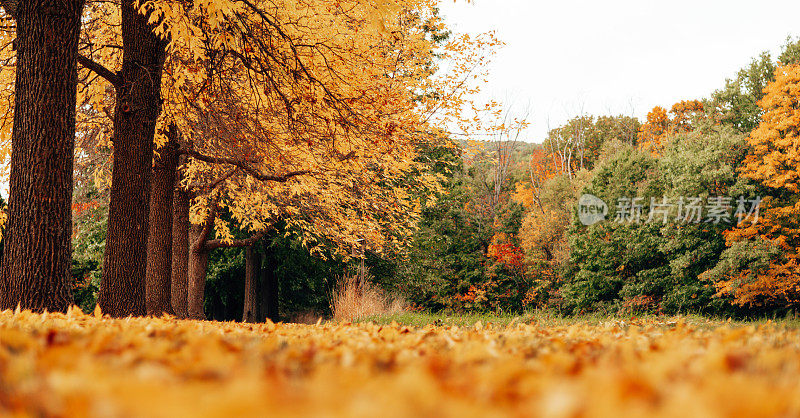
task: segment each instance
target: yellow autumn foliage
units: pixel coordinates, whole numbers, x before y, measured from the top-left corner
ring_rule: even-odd
[[[769,266],[761,271],[743,270],[715,284],[720,293],[733,296],[736,303],[742,305],[759,305],[768,304],[788,306],[795,305],[800,301],[800,202],[797,195],[800,190],[800,98],[800,65],[789,65],[776,68],[775,79],[764,90],[765,95],[759,104],[764,113],[758,126],[747,138],[752,151],[747,156],[741,171],[743,176],[759,182],[771,195],[764,198],[757,222],[746,222],[726,232],[728,246],[740,241],[764,240],[780,249],[784,257],[771,260]]]
[[[192,156],[183,167],[184,186],[199,196],[193,203],[191,221],[201,224],[212,205],[228,212],[240,230],[262,231],[282,219],[287,229],[299,232],[305,245],[316,251],[320,241],[333,242],[342,256],[363,239],[371,252],[403,246],[420,216],[422,198],[431,203],[442,181],[417,159],[417,150],[424,144],[443,144],[447,128],[461,119],[461,110],[479,90],[477,81],[499,41],[491,34],[473,35],[451,33],[438,13],[436,0],[381,0],[373,2],[326,0],[295,1],[233,0],[140,0],[135,3],[154,26],[154,32],[168,41],[161,85],[161,110],[154,139],[157,146],[164,146],[169,125],[177,129],[184,147],[204,156],[239,163],[203,162]],[[117,97],[112,83],[81,65],[78,73],[77,106],[76,167],[93,170],[95,183],[101,189],[110,185],[111,161],[109,152],[115,138],[112,123]],[[89,2],[84,9],[79,54],[114,73],[122,67],[121,9],[119,2]],[[13,108],[14,52],[9,46],[15,35],[13,25],[0,29],[0,90],[0,162],[7,163]],[[233,236],[227,223],[216,220],[215,237],[229,242]],[[290,173],[305,173],[285,182],[254,179],[259,175],[279,178]],[[449,38],[435,41],[435,33],[449,33]],[[102,158],[87,158],[100,152]]]
[[[552,326],[513,322],[506,326],[476,324],[469,327],[320,323],[316,325],[222,323],[144,318],[109,319],[98,313],[88,316],[73,308],[65,315],[7,311],[0,313],[0,416],[139,416],[160,417],[189,416],[475,416],[681,416],[797,416],[800,412],[800,331],[769,323],[753,326],[680,318],[580,323]]]

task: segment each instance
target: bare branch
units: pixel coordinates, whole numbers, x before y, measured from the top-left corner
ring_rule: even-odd
[[[249,175],[261,181],[285,182],[295,177],[303,175],[310,174],[311,170],[299,170],[285,173],[281,175],[267,175],[262,173],[250,166],[248,162],[231,158],[215,157],[207,156],[193,150],[182,150],[182,152],[198,160],[212,164],[225,164],[232,165],[240,169]]]
[[[237,169],[235,168],[228,172],[224,175],[210,183],[206,183],[198,182],[192,183],[187,186],[187,189],[191,190],[194,189],[204,189],[206,192],[211,191],[216,188],[216,187],[236,173]]]
[[[233,240],[229,242],[217,239],[208,241],[206,242],[205,247],[206,250],[211,250],[219,248],[227,248],[244,247],[252,245],[266,235],[267,230],[263,230],[256,233],[252,236],[245,239]]]
[[[121,80],[118,74],[110,70],[104,66],[97,62],[80,54],[78,54],[77,58],[79,63],[84,67],[94,72],[105,79],[112,84],[115,88],[119,88],[121,84]]]

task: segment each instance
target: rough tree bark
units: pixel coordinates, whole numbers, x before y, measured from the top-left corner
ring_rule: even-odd
[[[147,243],[146,290],[146,310],[148,315],[159,316],[164,313],[173,314],[171,298],[172,244],[173,218],[173,198],[176,187],[176,175],[178,164],[178,154],[177,129],[172,125],[167,132],[168,142],[159,150],[154,162],[151,186],[149,216],[149,231]]]
[[[30,0],[19,3],[7,0],[0,2],[8,14],[16,19],[17,37],[17,59],[8,216],[0,276],[0,308],[13,308],[19,303],[23,309],[63,311],[72,303],[70,267],[71,251],[71,208],[77,74],[77,50],[83,0]]]
[[[147,22],[148,17],[138,13],[132,0],[123,0],[122,7],[123,62],[116,93],[117,98],[114,117],[113,162],[107,237],[99,300],[102,311],[116,317],[145,314],[145,287],[151,170],[155,124],[161,110],[160,89],[166,42],[154,34]]]
[[[192,224],[190,228],[189,240],[188,275],[188,288],[187,299],[188,311],[187,313],[189,318],[203,320],[206,318],[204,312],[204,291],[207,273],[209,250],[205,248],[205,243],[208,233],[204,225],[200,225]]]
[[[244,302],[242,322],[254,323],[262,321],[260,309],[261,308],[260,297],[263,292],[260,285],[261,273],[261,258],[259,253],[255,249],[253,244],[245,248],[245,279]]]
[[[173,311],[178,318],[188,318],[188,307],[187,303],[188,291],[189,236],[189,213],[191,197],[189,193],[180,187],[176,187],[173,194],[172,249],[171,290],[171,299]],[[184,162],[185,158],[181,156],[180,165]]]

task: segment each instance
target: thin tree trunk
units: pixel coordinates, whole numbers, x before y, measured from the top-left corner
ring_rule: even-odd
[[[141,315],[145,313],[145,288],[151,171],[155,125],[161,110],[160,88],[166,43],[154,34],[147,22],[148,17],[138,13],[132,0],[124,0],[121,7],[122,17],[123,63],[120,75],[120,85],[116,90],[117,97],[114,119],[114,126],[112,182],[104,265],[99,298],[99,303],[103,311],[113,316]]]
[[[268,318],[274,322],[278,322],[279,310],[278,312],[279,290],[277,276],[275,272],[274,264],[269,261],[273,258],[269,256],[270,252],[270,241],[267,239],[263,241],[263,247],[265,255],[265,265],[262,269],[261,296],[261,307],[258,320],[263,321]]]
[[[30,0],[19,3],[6,1],[2,3],[16,19],[17,37],[17,55],[8,216],[0,276],[0,309],[13,308],[19,303],[23,309],[63,311],[72,303],[70,267],[71,257],[71,212],[77,71],[77,48],[83,4],[82,0],[55,2],[44,0]]]
[[[173,200],[172,262],[171,277],[171,294],[172,306],[175,313],[179,318],[188,318],[188,307],[187,303],[188,291],[189,236],[189,224],[190,193],[177,186],[174,191]]]
[[[258,269],[258,273],[254,278],[256,290],[255,311],[256,322],[264,322],[266,317],[265,309],[266,307],[262,301],[264,300],[267,289],[264,288],[264,282],[263,278],[265,273],[263,267],[263,257],[259,257]]]
[[[261,260],[260,254],[255,249],[253,244],[245,248],[245,283],[244,302],[242,322],[247,322],[252,323],[259,322],[259,309],[260,301],[259,288]]]
[[[209,251],[205,248],[203,236],[204,225],[191,224],[189,242],[190,242],[188,266],[188,295],[187,299],[188,311],[188,317],[192,319],[205,319],[204,308],[204,291],[207,271]]]
[[[172,125],[167,133],[169,142],[163,146],[154,162],[150,199],[149,230],[147,245],[146,292],[146,307],[148,315],[159,316],[164,313],[173,314],[171,298],[172,240],[173,200],[178,162],[177,130]]]

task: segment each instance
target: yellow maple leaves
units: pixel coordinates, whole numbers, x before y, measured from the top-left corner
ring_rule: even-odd
[[[0,415],[96,416],[259,416],[265,413],[280,416],[531,416],[792,416],[800,413],[797,376],[800,371],[800,332],[770,323],[756,327],[716,322],[687,322],[685,318],[654,320],[612,320],[591,324],[579,322],[551,325],[513,321],[507,326],[477,323],[473,326],[410,326],[319,322],[315,325],[222,323],[176,320],[170,317],[113,319],[72,309],[67,314],[34,314],[27,311],[0,313]]]

